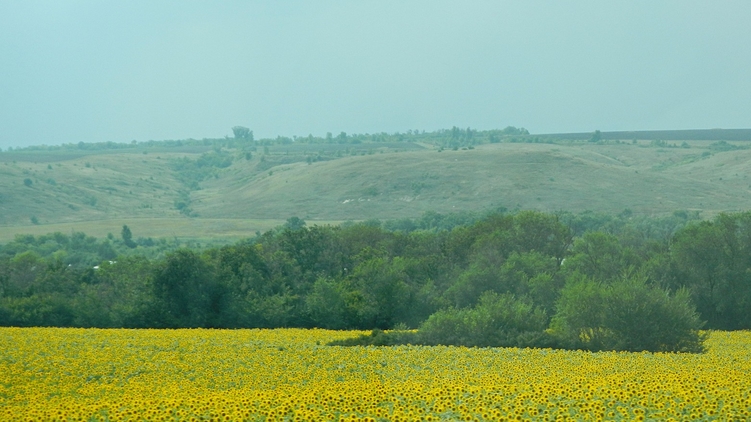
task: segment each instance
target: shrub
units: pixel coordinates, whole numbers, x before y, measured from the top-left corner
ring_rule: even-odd
[[[646,351],[659,352],[702,352],[705,336],[698,331],[704,326],[689,299],[689,291],[682,289],[672,295],[658,287],[647,284],[646,278],[640,276],[622,277],[612,284],[602,284],[585,278],[573,280],[566,285],[557,304],[557,312],[553,319],[552,332],[565,346],[593,350]]]
[[[491,292],[486,292],[474,308],[450,308],[436,312],[415,331],[400,330],[386,331],[375,329],[371,333],[354,338],[331,342],[331,346],[390,346],[402,344],[480,347],[554,347],[555,339],[544,331],[547,324],[547,316],[543,310],[534,306],[526,298],[518,299],[509,293],[501,295]]]
[[[526,298],[517,298],[510,294],[499,294],[487,292],[480,297],[478,305],[473,308],[458,309],[452,308],[439,311],[428,318],[418,331],[419,344],[434,345],[457,345],[487,347],[541,347],[550,345],[550,340],[544,332],[548,319],[546,313],[540,308],[536,307]]]
[[[474,347],[554,347],[554,339],[544,331],[547,323],[547,316],[544,311],[536,307],[526,298],[517,299],[511,294],[500,295],[488,291],[480,299],[478,305],[473,308],[452,308],[439,311],[428,318],[417,331],[396,330],[392,331],[373,330],[371,334],[334,342],[330,345],[351,346],[363,345],[384,346],[405,344],[428,345],[452,345]]]

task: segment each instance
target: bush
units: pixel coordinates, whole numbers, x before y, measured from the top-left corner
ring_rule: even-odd
[[[510,294],[499,295],[488,291],[480,299],[477,307],[459,309],[453,308],[441,310],[429,317],[416,332],[400,330],[390,331],[373,330],[372,334],[331,343],[331,345],[351,346],[362,345],[386,346],[404,344],[431,345],[451,345],[473,347],[554,347],[554,339],[544,331],[547,324],[547,316],[543,310],[533,306],[527,298],[518,299]]]
[[[459,309],[452,308],[439,311],[428,318],[418,331],[419,344],[432,345],[456,345],[484,347],[547,347],[551,345],[551,340],[544,331],[549,319],[543,310],[535,306],[526,298],[516,298],[510,294],[499,294],[487,292],[480,297],[479,304],[475,308]]]
[[[557,305],[558,310],[551,325],[553,333],[566,347],[593,350],[642,351],[661,352],[702,352],[705,336],[698,331],[704,326],[689,299],[689,291],[682,289],[671,295],[665,290],[647,284],[644,276],[624,277],[611,284],[603,284],[584,278],[571,280],[563,290]]]

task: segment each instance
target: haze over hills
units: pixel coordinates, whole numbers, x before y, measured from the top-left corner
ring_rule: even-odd
[[[246,236],[296,216],[312,222],[418,217],[425,212],[483,211],[497,208],[607,212],[618,213],[626,209],[642,214],[662,214],[680,210],[697,210],[708,216],[721,212],[751,208],[751,151],[743,141],[719,141],[609,140],[606,131],[599,142],[565,140],[558,135],[495,135],[493,131],[452,130],[434,134],[389,135],[378,142],[353,136],[319,141],[302,138],[253,141],[232,139],[125,146],[32,149],[0,153],[0,241],[19,233],[43,233],[59,230],[81,230],[98,236],[117,231],[126,222],[143,236]]]

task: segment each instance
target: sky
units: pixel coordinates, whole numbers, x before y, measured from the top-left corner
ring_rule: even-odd
[[[125,2],[0,0],[0,148],[85,142],[213,138],[231,135],[235,125],[250,127],[257,138],[354,133],[429,131],[457,126],[483,130],[516,126],[538,133],[676,129],[751,128],[751,1],[632,0],[628,1],[409,1],[397,0],[329,1],[180,1],[130,0]]]

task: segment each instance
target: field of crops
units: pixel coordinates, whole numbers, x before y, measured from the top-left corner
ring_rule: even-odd
[[[702,355],[611,353],[507,349],[470,349],[458,347],[328,347],[324,343],[360,333],[318,330],[129,330],[0,328],[0,420],[291,420],[647,420],[749,420],[751,416],[751,332],[713,332],[708,342],[709,352]]]

